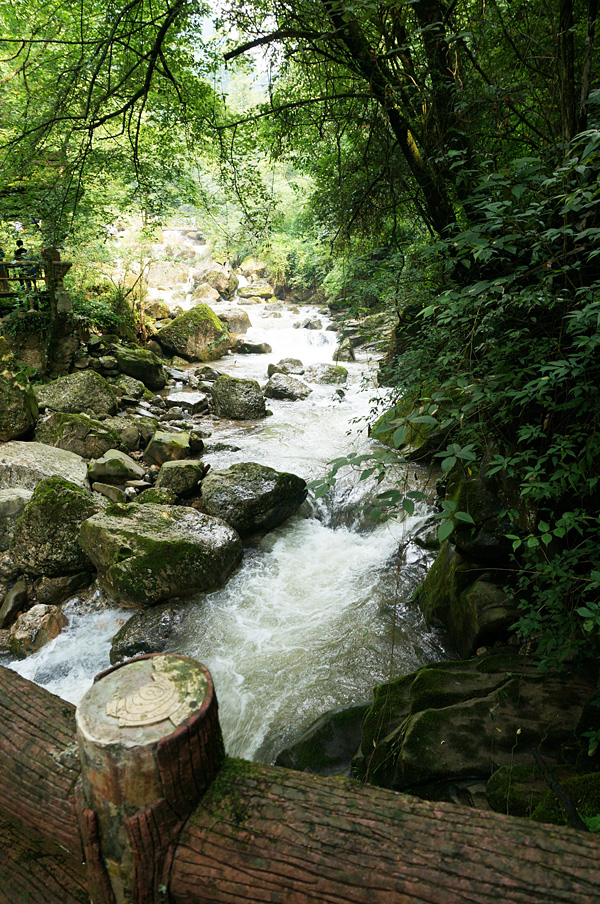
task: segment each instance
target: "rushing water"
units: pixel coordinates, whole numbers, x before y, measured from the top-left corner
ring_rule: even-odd
[[[211,669],[219,700],[221,721],[228,753],[269,762],[317,716],[331,708],[369,699],[374,685],[444,655],[438,639],[427,630],[409,598],[424,573],[428,558],[410,539],[427,518],[426,511],[404,521],[373,525],[364,511],[375,485],[351,475],[342,478],[325,500],[306,502],[298,514],[261,539],[247,544],[243,565],[223,590],[186,599],[184,620],[169,649],[196,657]],[[325,475],[330,459],[372,445],[363,428],[377,390],[373,382],[374,364],[366,359],[346,366],[350,375],[345,386],[315,385],[306,402],[268,401],[273,416],[254,424],[203,418],[201,427],[214,431],[208,443],[226,448],[204,455],[215,470],[239,461],[256,461],[312,479]],[[66,605],[70,626],[59,638],[23,662],[12,664],[19,672],[75,703],[88,687],[94,674],[107,666],[111,637],[130,613],[113,608],[98,590]],[[294,324],[317,313],[302,307],[300,315],[279,303],[248,305],[252,327],[246,338],[273,346],[271,355],[231,355],[214,365],[230,375],[253,377],[265,383],[267,365],[284,357],[300,358],[305,365],[331,362],[336,342],[335,332],[294,328]],[[424,479],[412,469],[405,477],[418,483]],[[186,391],[178,385],[172,392]]]

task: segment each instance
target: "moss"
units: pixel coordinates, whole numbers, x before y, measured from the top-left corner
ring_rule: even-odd
[[[374,693],[374,702],[365,715],[362,728],[361,745],[363,752],[370,752],[380,739],[385,737],[407,717],[410,711],[410,688],[416,675],[412,674],[398,678],[391,682],[376,687]]]
[[[484,697],[506,682],[506,675],[501,673],[487,681],[482,680],[481,675],[472,671],[454,671],[442,668],[434,669],[426,667],[417,671],[410,689],[411,709],[412,714],[428,709],[439,709],[479,697]]]
[[[486,785],[486,796],[488,803],[494,811],[514,816],[529,817],[545,798],[548,792],[548,788],[538,767],[533,763],[529,765],[517,764],[501,767],[491,776]],[[551,767],[552,774],[562,783],[566,780],[573,777],[573,767],[565,766]]]
[[[562,787],[571,799],[580,816],[584,818],[600,815],[600,773],[594,773],[576,776],[563,782]],[[532,814],[532,818],[537,821],[551,823],[558,825],[569,825],[568,821],[562,806],[552,792],[548,792],[541,803],[535,808]]]

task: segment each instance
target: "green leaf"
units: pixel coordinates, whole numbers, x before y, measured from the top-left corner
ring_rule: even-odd
[[[392,437],[392,442],[394,447],[398,448],[403,445],[406,441],[408,433],[408,428],[406,425],[402,425],[395,430]]]
[[[450,457],[443,459],[441,463],[441,468],[443,472],[447,472],[451,470],[457,462],[457,458],[454,456],[450,456]]]
[[[460,521],[470,524],[474,525],[475,521],[469,513],[462,511],[456,511],[455,514],[455,518]]]
[[[438,527],[437,534],[439,542],[442,542],[449,537],[452,533],[454,528],[454,524],[451,519],[447,519],[442,522]]]
[[[405,512],[411,517],[414,513],[414,507],[415,509],[414,502],[408,498],[404,498],[402,502],[402,506]]]

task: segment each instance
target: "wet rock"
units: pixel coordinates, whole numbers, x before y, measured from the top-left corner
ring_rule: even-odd
[[[129,658],[147,654],[163,652],[172,636],[180,628],[183,621],[184,609],[171,605],[157,606],[137,612],[126,622],[113,639],[110,652],[110,664],[117,664]]]
[[[356,358],[353,346],[346,341],[343,341],[336,349],[333,355],[333,360],[336,362],[354,362]]]
[[[177,495],[170,490],[163,488],[150,487],[150,488],[142,491],[138,496],[136,502],[141,504],[175,505],[179,501]]]
[[[270,377],[277,373],[297,375],[302,375],[305,373],[305,369],[302,363],[299,359],[288,358],[282,359],[276,364],[268,364],[267,375]]]
[[[218,302],[221,297],[218,291],[214,287],[204,281],[195,287],[192,293],[192,300],[197,301],[214,302]]]
[[[192,460],[182,460],[178,461],[170,461],[163,463],[156,481],[156,488],[169,490],[177,496],[182,497],[190,495],[196,488],[206,470],[206,466],[200,462]]]
[[[240,298],[251,299],[271,299],[274,295],[274,291],[272,286],[266,282],[254,282],[254,283],[238,288],[238,295]]]
[[[275,373],[269,380],[265,388],[264,393],[267,398],[293,401],[306,399],[313,390],[303,382],[291,376],[281,373]]]
[[[305,379],[318,384],[341,384],[346,382],[348,375],[348,371],[344,367],[340,365],[321,364],[310,366],[305,373]]]
[[[59,477],[51,477],[43,480],[39,483],[16,526],[10,545],[11,556],[16,566],[25,574],[56,576],[89,570],[89,562],[78,543],[80,526],[85,519],[98,512],[101,507],[91,493]]]
[[[92,485],[92,490],[98,493],[113,502],[125,503],[127,498],[125,495],[124,491],[117,486],[96,481]]]
[[[197,392],[190,391],[186,392],[180,392],[172,393],[166,400],[167,408],[178,407],[183,410],[194,416],[199,415],[208,410],[209,404],[208,398],[203,392]]]
[[[82,523],[80,543],[98,569],[100,583],[115,600],[121,603],[140,607],[198,591],[209,591],[223,585],[242,559],[242,543],[237,532],[221,520],[185,507],[132,503],[125,506],[116,504]]]
[[[145,303],[144,308],[145,314],[154,320],[163,320],[168,319],[170,315],[170,311],[166,304],[159,300],[152,300]]]
[[[23,512],[26,505],[30,500],[32,495],[32,490],[25,490],[17,488],[0,490],[0,551],[4,551],[8,549],[17,522]]]
[[[125,374],[121,374],[118,378],[113,381],[112,385],[116,392],[121,394],[121,398],[125,397],[137,401],[143,397],[146,390],[144,383],[140,380]]]
[[[72,414],[61,412],[55,412],[47,419],[39,423],[35,433],[35,441],[72,452],[84,458],[99,458],[109,450],[119,448],[121,444],[120,435],[105,422],[101,422],[84,414]]]
[[[123,486],[130,480],[142,479],[145,475],[145,470],[126,454],[117,450],[109,450],[106,454],[88,465],[88,477],[90,482],[107,483],[119,486]]]
[[[93,370],[87,370],[82,372],[70,374],[48,384],[38,386],[35,390],[40,409],[47,409],[75,414],[90,411],[96,414],[105,414],[112,415],[116,413],[118,408],[118,402],[114,393],[105,379]]]
[[[73,596],[80,590],[89,586],[92,580],[92,571],[83,571],[78,573],[70,575],[65,575],[52,578],[44,576],[35,582],[34,590],[38,603],[56,605],[69,599]]]
[[[205,365],[201,368],[197,368],[194,372],[194,375],[201,380],[205,381],[210,383],[215,381],[223,375],[218,371],[213,368],[209,365]]]
[[[161,361],[151,350],[138,348],[134,349],[121,346],[114,349],[114,354],[118,364],[118,368],[121,373],[143,383],[149,389],[155,391],[163,388],[166,384],[166,375]]]
[[[328,711],[314,720],[295,742],[278,754],[275,765],[310,773],[328,776],[348,773],[353,758],[360,745],[362,721],[371,704],[366,703],[348,707],[342,707]]]
[[[307,318],[301,322],[293,325],[296,328],[301,328],[311,330],[322,330],[323,328],[322,321],[317,318]]]
[[[519,656],[512,647],[467,661],[433,664],[375,689],[375,702],[364,718],[360,754],[355,761],[355,775],[377,785],[418,794],[431,799],[443,799],[443,784],[476,778],[485,782],[496,769],[515,764],[532,765],[532,750],[537,749],[551,766],[562,763],[569,747],[579,748],[574,733],[584,706],[594,692],[592,684],[578,675],[543,676],[532,661]]]
[[[38,404],[36,396],[25,374],[20,371],[4,337],[0,337],[0,441],[5,442],[25,436],[33,429],[38,415]]]
[[[147,463],[162,466],[165,462],[172,461],[176,461],[191,457],[192,453],[190,442],[190,436],[187,432],[176,433],[172,433],[161,431],[156,431],[153,435],[144,452],[144,459]]]
[[[278,471],[256,463],[237,463],[226,470],[210,471],[202,481],[202,503],[204,511],[221,518],[233,527],[242,536],[273,529],[295,512],[306,498],[307,490],[305,480],[292,474]]]
[[[25,580],[18,580],[7,593],[0,609],[0,629],[5,629],[11,626],[27,602],[27,586]]]
[[[36,442],[13,441],[0,446],[0,489],[17,488],[33,490],[42,479],[53,476],[58,476],[79,486],[89,488],[86,462],[77,454]]]
[[[265,417],[266,411],[264,396],[257,381],[248,379],[239,379],[227,376],[222,376],[213,383],[211,391],[216,415],[220,417],[243,420],[250,419],[257,419]]]
[[[18,616],[17,620],[10,631],[9,640],[9,648],[12,654],[19,658],[23,658],[37,651],[59,635],[68,624],[68,620],[58,607],[41,604],[37,604],[27,611]]]
[[[226,299],[232,299],[238,287],[238,280],[236,276],[223,268],[214,268],[202,274],[202,282],[208,284],[218,291],[219,295]]]
[[[155,338],[167,352],[179,355],[192,361],[210,361],[221,357],[227,353],[230,343],[230,336],[226,325],[222,323],[213,311],[206,304],[200,304],[176,318],[168,325],[157,331]]]
[[[237,339],[232,345],[232,351],[239,354],[270,354],[272,351],[272,347],[266,343],[256,343],[241,339]]]
[[[230,334],[244,334],[251,326],[249,315],[245,310],[238,308],[228,308],[219,311],[218,316],[222,322],[227,324]]]

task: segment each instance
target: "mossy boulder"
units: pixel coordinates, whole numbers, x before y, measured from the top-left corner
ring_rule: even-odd
[[[574,757],[578,747],[574,732],[582,709],[594,691],[593,683],[577,675],[543,676],[532,662],[508,648],[473,660],[433,664],[376,689],[375,702],[364,719],[360,753],[354,764],[356,775],[375,784],[437,798],[439,784],[477,778],[485,782],[499,768],[516,764],[530,766],[534,749],[539,750],[550,766],[563,764],[566,756]]]
[[[74,373],[64,376],[48,384],[36,387],[35,391],[40,409],[72,413],[79,413],[91,411],[97,415],[101,414],[114,415],[118,409],[118,400],[107,381],[99,374],[92,370],[87,370],[82,372]]]
[[[205,304],[199,304],[177,317],[156,333],[155,338],[166,351],[174,355],[178,355],[187,360],[207,362],[223,357],[228,351],[230,344],[230,335],[227,326],[221,322],[213,310]]]
[[[505,513],[506,504],[501,498],[495,479],[487,477],[483,468],[479,473],[472,473],[462,465],[456,465],[449,474],[446,487],[445,498],[456,505],[456,510],[468,513],[474,521],[472,525],[460,521],[456,524],[452,538],[454,543],[464,555],[477,562],[492,566],[508,567],[512,550],[511,541],[507,539],[506,534],[511,532],[511,525]]]
[[[519,616],[514,601],[496,582],[493,575],[474,565],[461,554],[451,542],[445,540],[424,581],[414,594],[429,627],[441,627],[446,631],[451,645],[461,656],[468,657],[480,646],[507,638],[509,630]]]
[[[251,299],[271,299],[274,295],[274,289],[269,283],[264,281],[262,282],[257,282],[238,288],[238,295],[240,298]]]
[[[278,766],[326,776],[344,774],[349,770],[351,761],[360,743],[362,720],[370,704],[359,704],[351,707],[342,707],[326,712],[313,721],[295,742],[279,753],[275,762]]]
[[[233,298],[238,287],[239,282],[236,276],[232,273],[220,268],[214,268],[202,274],[202,281],[215,289],[222,298],[229,299]]]
[[[176,494],[169,489],[152,487],[142,491],[138,496],[136,501],[140,504],[174,505],[178,503],[178,498]]]
[[[119,371],[123,374],[142,382],[147,388],[154,391],[162,389],[166,385],[167,377],[161,360],[150,350],[138,348],[134,349],[116,345],[112,351],[117,361]]]
[[[204,475],[205,467],[201,462],[194,460],[181,460],[177,461],[168,461],[163,464],[158,475],[155,485],[157,489],[166,489],[180,497],[186,497],[193,492]]]
[[[264,396],[257,381],[249,379],[240,379],[222,375],[211,385],[211,393],[215,408],[215,414],[219,417],[243,420],[259,419],[266,416],[266,409]]]
[[[582,819],[600,816],[600,773],[591,773],[571,777],[561,782],[563,789],[570,798]],[[533,820],[560,825],[569,825],[564,808],[553,793],[548,791],[542,801],[537,805],[532,814]]]
[[[35,441],[69,451],[88,459],[99,458],[111,449],[118,449],[121,445],[120,434],[106,424],[83,414],[72,414],[61,412],[55,412],[47,419],[39,423],[35,433]]]
[[[520,764],[514,764],[502,767],[492,774],[486,784],[486,798],[489,805],[494,811],[520,817],[530,817],[536,808],[548,797],[548,787],[538,767],[533,761],[530,765]],[[574,777],[574,766],[558,766],[551,770],[554,777],[561,784],[568,778]]]
[[[148,464],[161,466],[166,462],[190,458],[192,454],[192,449],[190,441],[190,434],[185,432],[175,433],[171,433],[164,431],[156,431],[152,436],[144,451],[144,459]]]
[[[347,381],[348,373],[347,369],[338,364],[320,364],[318,365],[313,365],[307,368],[304,376],[306,380],[319,384],[342,384]]]
[[[121,373],[116,379],[113,379],[111,384],[117,394],[133,399],[138,400],[142,399],[147,391],[143,382],[133,377]]]
[[[90,570],[90,562],[78,543],[81,524],[87,518],[97,513],[101,507],[90,493],[76,485],[58,477],[52,477],[43,480],[39,483],[16,526],[10,545],[11,556],[16,566],[25,574],[57,576]]]
[[[222,519],[235,528],[242,537],[260,531],[268,531],[279,525],[298,509],[307,496],[306,482],[300,477],[255,463],[236,463],[227,470],[210,471],[202,483],[202,504],[205,511]]]
[[[79,543],[98,569],[100,583],[117,602],[136,607],[150,606],[160,601],[201,591],[211,591],[224,584],[241,560],[243,551],[241,539],[235,530],[221,520],[185,507],[133,503],[128,505],[113,504],[103,512],[83,521]]]
[[[0,336],[0,442],[5,442],[25,436],[33,429],[38,415],[38,402],[34,391],[30,385],[26,374],[19,369],[7,343],[5,338]]]
[[[147,472],[141,466],[126,454],[118,450],[110,450],[99,459],[90,462],[88,466],[88,479],[92,482],[104,483],[122,486],[131,480],[142,480]]]

